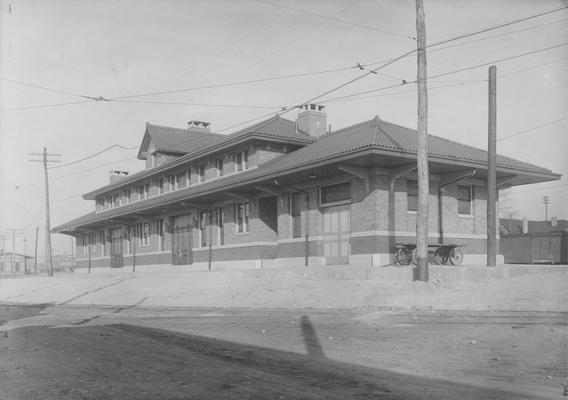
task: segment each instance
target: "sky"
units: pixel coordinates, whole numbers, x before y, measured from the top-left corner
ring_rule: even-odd
[[[369,70],[416,48],[415,4],[413,0],[240,0],[120,0],[0,0],[0,235],[14,228],[25,231],[16,237],[16,251],[32,252],[36,226],[40,227],[39,254],[42,258],[45,226],[43,167],[28,152],[40,153],[45,146],[49,153],[60,154],[49,170],[52,227],[92,211],[95,205],[80,196],[108,183],[109,170],[140,171],[145,165],[135,157],[147,122],[181,128],[191,120],[209,121],[214,132],[231,133],[237,124],[278,112],[282,107],[300,104],[365,73],[354,66],[359,63]],[[559,181],[512,188],[506,196],[508,209],[516,218],[544,219],[542,196],[550,196],[549,216],[568,219],[568,75],[568,9],[562,10],[427,49],[428,75],[433,76],[487,63],[497,64],[497,153],[542,166],[565,176]],[[385,120],[416,129],[417,107],[416,85],[401,83],[416,80],[416,58],[412,54],[318,100],[326,106],[328,121],[334,130],[378,116]],[[483,149],[487,148],[487,87],[488,65],[429,79],[428,133]],[[519,19],[568,6],[568,2],[559,0],[425,0],[427,42],[431,44]],[[321,71],[326,73],[203,89],[198,87]],[[56,234],[52,236],[56,254],[71,252],[71,238]],[[134,149],[116,147],[86,161],[65,165],[115,145]],[[333,98],[375,89],[380,90],[343,99]],[[5,246],[11,251],[12,239],[8,233]],[[114,101],[91,101],[100,96]],[[295,110],[283,116],[294,120]],[[143,95],[167,91],[171,93]]]

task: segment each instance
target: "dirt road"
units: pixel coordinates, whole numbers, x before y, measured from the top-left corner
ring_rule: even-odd
[[[367,399],[486,399],[561,398],[567,370],[566,313],[534,313],[440,312],[395,314],[305,310],[300,311],[157,308],[92,308],[66,307],[29,308],[20,307],[0,307],[4,333],[0,335],[0,399]]]

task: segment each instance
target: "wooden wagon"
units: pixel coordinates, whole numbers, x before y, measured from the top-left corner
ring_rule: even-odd
[[[434,252],[434,262],[438,265],[444,265],[449,262],[452,265],[457,266],[461,265],[464,257],[462,249],[465,246],[461,244],[444,244],[439,243],[435,244],[428,244],[429,253]],[[395,263],[399,265],[404,265],[417,264],[416,244],[398,243],[396,245],[397,250],[396,253]]]

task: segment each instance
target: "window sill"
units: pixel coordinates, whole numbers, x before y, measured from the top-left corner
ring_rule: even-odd
[[[407,210],[407,214],[412,215],[417,215],[417,211],[411,210]]]
[[[458,214],[458,217],[463,218],[474,218],[474,215],[470,214]]]
[[[239,236],[243,235],[247,235],[250,234],[250,231],[245,231],[247,232],[235,232],[235,235],[239,235]]]

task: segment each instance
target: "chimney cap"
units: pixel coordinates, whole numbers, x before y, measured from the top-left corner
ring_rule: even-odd
[[[110,172],[109,170],[109,175],[114,176],[125,176],[129,175],[129,173],[128,171],[112,170]]]
[[[188,122],[188,128],[194,127],[198,128],[202,128],[206,129],[209,127],[210,123],[209,122],[194,120],[192,120]]]
[[[300,107],[304,110],[308,110],[317,111],[323,112],[323,110],[325,107],[324,105],[320,105],[315,103],[308,103],[304,104]]]

